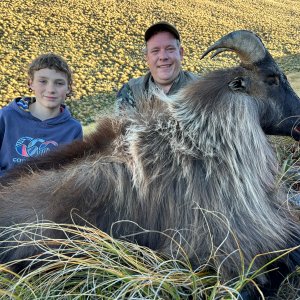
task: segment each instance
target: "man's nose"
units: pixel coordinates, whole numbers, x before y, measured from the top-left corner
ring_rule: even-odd
[[[160,60],[164,60],[168,59],[168,55],[167,51],[163,50],[161,50],[159,54],[159,58]]]

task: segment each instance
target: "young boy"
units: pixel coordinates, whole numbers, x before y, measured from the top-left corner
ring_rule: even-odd
[[[0,110],[0,175],[28,158],[44,154],[60,145],[70,143],[74,140],[83,138],[82,125],[71,116],[70,112],[63,103],[68,95],[72,95],[72,74],[70,69],[64,59],[57,55],[52,53],[41,55],[32,61],[28,70],[28,83],[30,91],[33,91],[35,97],[20,97],[16,98],[7,106]]]

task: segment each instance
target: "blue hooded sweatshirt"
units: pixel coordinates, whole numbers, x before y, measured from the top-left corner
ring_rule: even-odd
[[[27,97],[28,98],[16,98],[7,106],[0,110],[0,176],[7,170],[24,161],[28,158],[42,155],[51,150],[61,145],[69,143],[77,139],[83,139],[82,127],[79,121],[73,118],[65,105],[61,105],[61,112],[58,116],[43,121],[31,115],[27,107],[24,107],[23,103],[34,101],[36,99]]]

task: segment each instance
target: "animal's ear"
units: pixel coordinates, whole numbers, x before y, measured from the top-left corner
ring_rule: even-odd
[[[240,77],[236,77],[228,84],[229,88],[234,91],[246,92],[247,88],[247,83],[245,79],[246,78]]]

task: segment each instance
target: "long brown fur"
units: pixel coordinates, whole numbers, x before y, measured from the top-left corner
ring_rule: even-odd
[[[2,179],[0,219],[1,227],[17,223],[49,220],[61,223],[77,222],[82,224],[82,219],[70,216],[74,211],[90,223],[118,238],[125,238],[169,255],[182,257],[183,253],[177,249],[179,243],[194,267],[207,262],[220,270],[222,280],[230,280],[249,267],[254,256],[299,245],[299,240],[295,234],[300,232],[299,224],[284,201],[285,197],[276,181],[277,165],[275,154],[264,132],[278,125],[278,116],[282,117],[283,113],[278,111],[280,96],[275,98],[261,78],[263,73],[239,67],[229,70],[222,70],[210,73],[170,98],[162,95],[156,100],[139,102],[136,113],[127,117],[107,117],[98,124],[97,131],[82,142],[78,142],[38,160],[29,167],[23,166]],[[2,261],[7,261],[34,253],[34,249],[21,248],[2,254]],[[257,270],[278,253],[258,256],[251,269]],[[243,78],[248,87],[244,90],[236,89],[230,82],[236,83],[236,78]],[[285,258],[280,261],[288,267],[290,262]],[[265,282],[267,276],[261,275],[258,281]],[[57,237],[57,232],[47,232],[47,235]],[[296,250],[294,260],[298,265]]]

